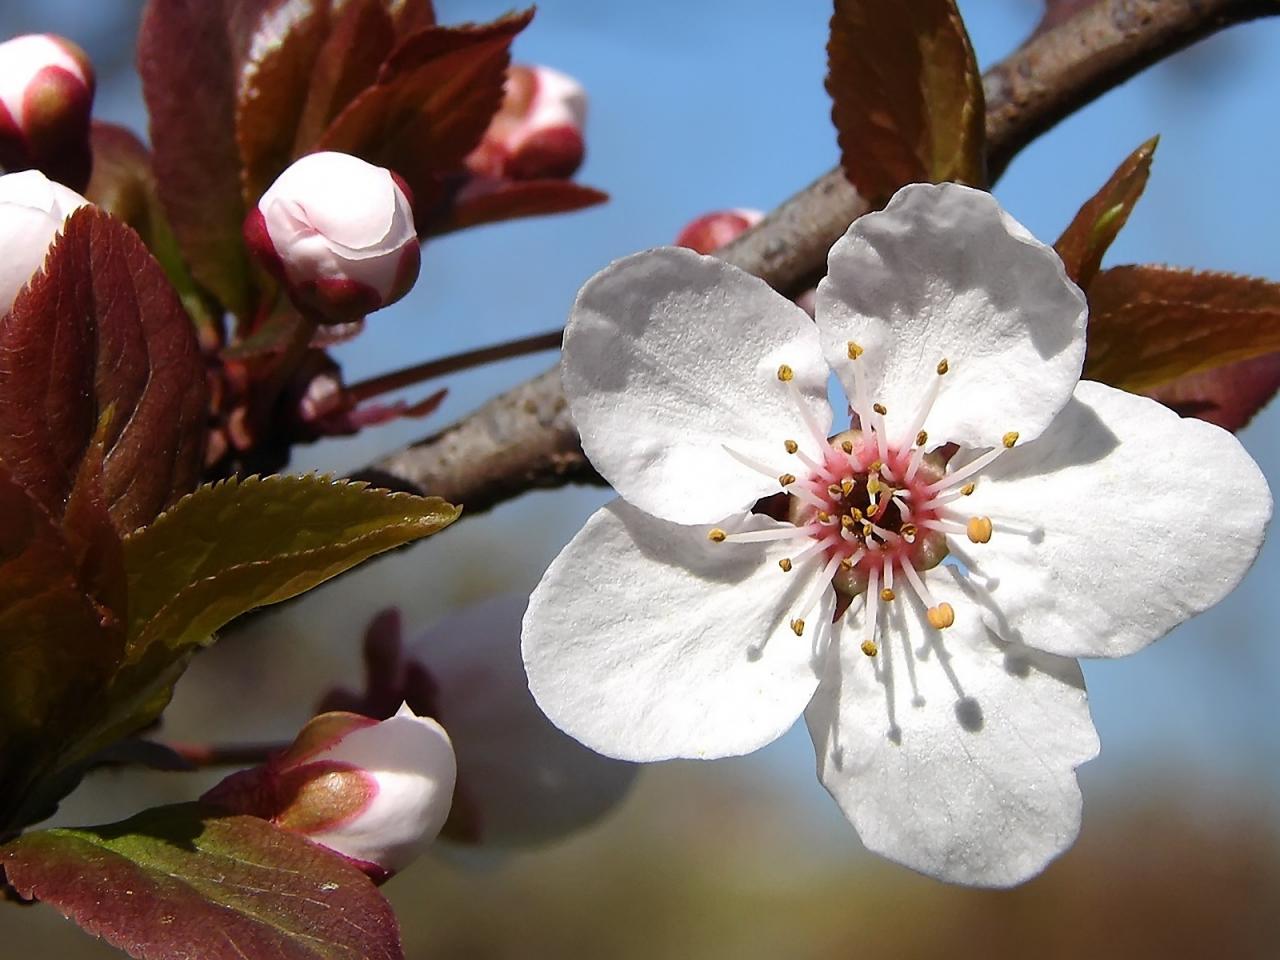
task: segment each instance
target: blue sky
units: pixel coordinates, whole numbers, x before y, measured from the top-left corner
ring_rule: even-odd
[[[827,3],[820,0],[652,0],[643,4],[543,0],[534,23],[516,43],[518,59],[550,64],[582,78],[591,95],[588,158],[579,178],[614,195],[610,205],[581,214],[478,229],[427,246],[419,285],[407,300],[371,319],[366,335],[339,352],[351,380],[421,359],[559,326],[580,283],[614,257],[670,240],[683,223],[705,210],[729,206],[771,207],[830,167],[837,158],[823,82]],[[1272,96],[1280,86],[1280,20],[1239,27],[1149,72],[1065,122],[1021,154],[995,191],[1007,208],[1043,239],[1052,239],[1130,150],[1156,132],[1162,135],[1150,186],[1107,262],[1161,262],[1280,278],[1274,224],[1280,211],[1273,179],[1280,138]],[[1280,564],[1275,538],[1242,588],[1225,603],[1135,658],[1085,665],[1104,753],[1084,773],[1090,791],[1175,773],[1253,794],[1280,811],[1280,731],[1273,714],[1280,697],[1280,663],[1271,592]],[[402,602],[412,622],[424,623],[465,599],[505,589],[530,589],[550,558],[605,495],[597,490],[533,495],[346,581],[254,630],[304,638],[320,651],[319,664],[346,672],[355,661],[350,639],[379,603]],[[445,423],[552,362],[547,355],[478,371],[449,380],[450,397],[436,422],[400,424],[304,451],[296,466],[343,470]],[[38,28],[62,32],[84,43],[100,61],[127,57],[133,29],[101,33],[112,16],[137,4],[87,4],[73,0],[9,0],[0,11],[0,28],[7,34]],[[1039,12],[1032,0],[961,2],[984,65],[1006,53],[1028,32]],[[807,738],[799,732],[763,754],[764,770],[796,777],[798,796],[818,799]],[[1271,408],[1241,436],[1273,482],[1280,476],[1280,408]],[[98,115],[141,129],[144,123],[135,78],[128,74],[102,89]],[[240,718],[244,736],[261,735],[263,723],[287,732],[307,710],[306,687],[298,686],[295,703]],[[175,729],[198,728],[212,698],[194,681],[184,684],[174,714]],[[485,19],[507,8],[501,0],[439,0],[442,20]],[[285,671],[309,654],[276,645],[268,667]],[[216,678],[219,662],[212,656],[195,673]]]

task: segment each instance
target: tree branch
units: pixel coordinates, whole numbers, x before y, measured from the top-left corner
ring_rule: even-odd
[[[1280,0],[1100,0],[1062,24],[1038,34],[984,74],[988,160],[993,180],[1022,148],[1070,114],[1157,61],[1225,27],[1262,16],[1280,14]],[[582,453],[560,384],[556,368],[497,397],[445,430],[375,462],[357,475],[396,489],[430,493],[466,506],[466,515],[473,515],[531,489],[557,487],[576,482],[602,482]],[[837,167],[780,205],[758,225],[718,252],[724,260],[760,277],[784,294],[795,294],[814,283],[823,270],[828,249],[868,207]]]

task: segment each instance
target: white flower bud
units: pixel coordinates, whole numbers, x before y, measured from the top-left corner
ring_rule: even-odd
[[[284,284],[297,305],[329,322],[350,322],[403,297],[413,285],[418,273],[420,256],[408,187],[390,171],[343,153],[321,152],[303,157],[287,168],[264,194],[245,222],[245,239],[250,249]]]
[[[29,170],[0,176],[0,316],[7,314],[20,291],[43,265],[50,245],[59,233],[67,217],[78,208],[88,203],[85,198],[59,183],[50,180],[38,171]]]
[[[25,35],[0,43],[0,164],[11,170],[36,167],[79,189],[87,184],[90,162],[88,135],[95,84],[94,72],[86,54],[73,42],[53,35]]]
[[[395,716],[380,722],[356,714],[326,713],[311,719],[290,748],[261,767],[232,775],[204,796],[205,801],[273,821],[355,861],[378,881],[407,866],[440,831],[450,811],[456,776],[456,764],[452,743],[443,728],[432,719],[416,716],[405,704]]]
[[[504,103],[493,119],[481,143],[467,158],[467,167],[478,176],[517,180],[571,177],[581,164],[585,153],[583,130],[586,118],[587,100],[585,89],[573,78],[547,66],[511,66],[508,73]]]

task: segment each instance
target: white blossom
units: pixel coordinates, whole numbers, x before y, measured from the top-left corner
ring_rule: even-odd
[[[762,282],[714,259],[669,247],[618,260],[584,285],[566,328],[561,376],[585,451],[620,497],[595,514],[546,571],[524,620],[523,652],[532,692],[555,724],[603,754],[638,761],[742,754],[775,740],[803,713],[817,750],[819,777],[870,849],[943,880],[1005,886],[1030,877],[1067,846],[1078,832],[1081,801],[1074,770],[1098,749],[1077,657],[1131,654],[1222,598],[1239,582],[1257,554],[1271,510],[1270,491],[1256,466],[1231,434],[1136,396],[1081,379],[1087,304],[1057,258],[983,192],[949,184],[903,187],[883,211],[861,217],[833,248],[816,300],[816,323]],[[852,426],[833,435],[827,383],[833,370],[850,400]]]
[[[78,208],[89,202],[83,197],[34,169],[0,176],[0,316],[8,312],[18,294],[36,272],[42,268],[50,245],[60,232],[66,219]]]

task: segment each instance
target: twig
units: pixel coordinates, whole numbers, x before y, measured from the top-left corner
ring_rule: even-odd
[[[1100,0],[1066,22],[1036,36],[984,74],[989,169],[997,176],[1023,147],[1070,114],[1153,63],[1225,27],[1262,16],[1280,14],[1280,0]],[[497,397],[442,432],[382,458],[357,475],[397,489],[427,492],[466,505],[468,517],[532,489],[601,480],[582,454],[555,368]],[[723,259],[762,278],[784,294],[796,294],[820,276],[829,247],[867,207],[837,167],[783,203],[755,227],[717,253]]]

